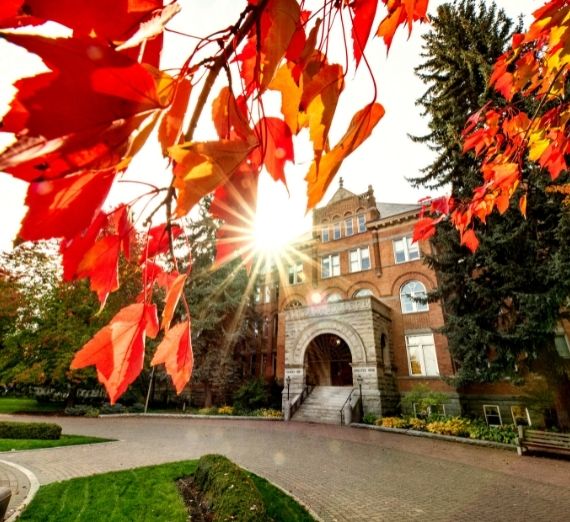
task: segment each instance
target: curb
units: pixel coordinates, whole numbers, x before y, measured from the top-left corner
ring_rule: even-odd
[[[2,464],[16,469],[26,476],[30,483],[30,488],[27,495],[21,503],[16,507],[14,511],[4,522],[13,522],[17,519],[32,500],[38,491],[40,485],[38,480],[34,473],[20,465],[4,460],[0,460],[0,464]]]
[[[102,418],[131,417],[149,417],[158,418],[207,419],[239,420],[282,422],[284,419],[281,417],[268,417],[246,416],[218,415],[210,415],[188,414],[180,413],[182,414],[158,413],[120,413],[116,414],[101,414],[97,417]]]
[[[383,432],[401,434],[411,436],[428,438],[477,446],[499,449],[510,451],[516,451],[517,447],[516,445],[490,441],[445,435],[419,431],[410,429],[390,428],[358,423],[351,423],[350,426],[359,429],[368,429]]]

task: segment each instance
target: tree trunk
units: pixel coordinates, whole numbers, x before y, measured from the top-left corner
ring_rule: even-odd
[[[555,400],[555,407],[560,428],[566,430],[570,430],[570,380],[566,374],[560,378],[556,391]]]
[[[77,398],[78,388],[79,388],[77,384],[72,384],[65,402],[65,406],[66,408],[75,406]]]
[[[208,408],[212,406],[212,390],[211,386],[209,382],[205,382],[203,383],[204,389],[204,408]]]

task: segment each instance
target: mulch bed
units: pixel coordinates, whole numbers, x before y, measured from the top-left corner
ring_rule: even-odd
[[[200,490],[195,485],[192,477],[186,477],[178,480],[177,485],[188,511],[188,521],[197,522],[211,522],[213,519],[213,513],[206,502],[204,500]]]

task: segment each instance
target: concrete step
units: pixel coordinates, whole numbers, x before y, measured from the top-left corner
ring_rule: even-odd
[[[292,420],[303,422],[312,422],[332,424],[340,424],[340,411],[353,387],[324,386],[314,387],[312,392],[295,414]]]

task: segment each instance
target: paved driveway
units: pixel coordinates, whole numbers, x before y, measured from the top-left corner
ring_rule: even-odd
[[[124,417],[91,419],[57,418],[66,433],[104,436],[120,440],[112,443],[3,454],[2,458],[22,465],[35,473],[42,484],[90,474],[198,457],[213,452],[224,454],[241,465],[272,481],[293,494],[325,521],[406,521],[570,521],[570,461],[531,457],[519,458],[516,453],[374,431],[332,426],[277,422]]]

